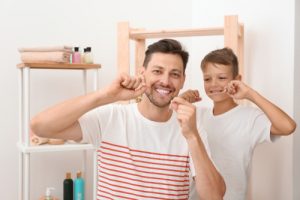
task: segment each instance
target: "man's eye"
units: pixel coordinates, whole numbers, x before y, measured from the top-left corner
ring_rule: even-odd
[[[153,70],[153,73],[156,74],[160,74],[162,72],[159,70]]]
[[[205,83],[206,82],[210,80],[209,78],[204,78]]]
[[[227,79],[227,77],[221,77],[218,79]]]
[[[176,78],[179,78],[180,76],[181,75],[177,73],[173,73],[172,76]]]

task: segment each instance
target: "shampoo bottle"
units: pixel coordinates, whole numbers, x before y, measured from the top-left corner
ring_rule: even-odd
[[[74,51],[72,55],[72,63],[81,63],[81,53],[79,51],[79,47],[74,47]]]
[[[84,180],[83,180],[81,172],[79,172],[81,171],[77,172],[77,176],[75,180],[74,181],[74,200],[84,200],[84,191],[85,187],[84,184]]]
[[[66,177],[63,183],[63,200],[73,200],[73,180],[71,178],[71,173],[67,172],[69,173],[66,173]]]

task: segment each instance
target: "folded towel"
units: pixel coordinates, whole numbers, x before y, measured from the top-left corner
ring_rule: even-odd
[[[52,47],[40,47],[24,48],[19,48],[18,51],[21,52],[55,52],[59,51],[68,52],[72,52],[72,48],[74,47],[68,46],[54,46]]]
[[[71,53],[61,52],[22,52],[21,54],[20,52],[22,62],[25,63],[45,63],[49,62],[60,63],[69,63],[70,59]]]

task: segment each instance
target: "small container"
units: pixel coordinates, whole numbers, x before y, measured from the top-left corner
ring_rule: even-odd
[[[84,194],[85,196],[84,192],[85,186],[84,181],[82,177],[82,173],[79,171],[78,173],[77,171],[77,176],[75,180],[74,181],[74,200],[84,200]]]
[[[74,51],[72,55],[72,63],[81,63],[81,55],[79,51],[79,47],[74,47]]]
[[[53,190],[55,189],[51,187],[47,187],[46,190],[46,192],[44,196],[40,197],[40,199],[38,200],[58,200],[58,198],[57,198],[53,196],[52,197],[51,190]]]
[[[93,55],[91,49],[92,51],[91,47],[86,47],[84,50],[84,63],[89,64],[93,64]]]
[[[64,181],[63,182],[63,200],[73,200],[73,181],[71,177],[71,173],[69,172],[67,172],[66,175],[66,177]]]

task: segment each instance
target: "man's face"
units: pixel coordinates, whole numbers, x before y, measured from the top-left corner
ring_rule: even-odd
[[[146,86],[147,84],[147,89],[145,93],[151,103],[157,106],[162,108],[168,106],[173,98],[178,95],[179,91],[183,86],[185,78],[184,72],[183,61],[179,55],[162,53],[153,53],[147,67],[143,69],[143,73],[145,78]]]

